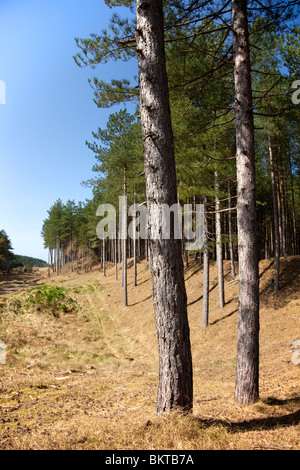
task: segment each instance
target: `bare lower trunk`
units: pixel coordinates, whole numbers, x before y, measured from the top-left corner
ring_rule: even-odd
[[[228,182],[228,187],[229,207],[228,223],[229,237],[229,246],[231,265],[231,276],[234,281],[236,275],[235,270],[234,260],[233,245],[232,225],[232,221],[231,204],[231,191],[230,182]]]
[[[135,287],[137,284],[137,234],[135,222],[135,215],[134,218],[134,223],[133,250],[133,286]],[[136,199],[135,194],[134,192],[134,204],[136,203]]]
[[[147,202],[150,230],[158,224],[152,204],[167,204],[171,206],[177,203],[177,191],[174,150],[165,59],[163,23],[163,0],[136,0],[137,22],[136,35],[139,71],[141,117],[143,136]],[[153,300],[156,321],[159,355],[159,380],[157,400],[157,411],[161,412],[173,409],[191,410],[193,401],[192,363],[188,319],[187,314],[187,301],[183,271],[181,240],[174,240],[174,232],[169,240],[163,240],[161,230],[158,239],[150,239],[150,267],[152,280]]]
[[[219,308],[223,308],[225,304],[224,287],[223,259],[222,240],[222,236],[221,215],[220,211],[219,190],[219,184],[218,173],[219,172],[215,171],[215,188],[216,196],[215,194],[216,225],[216,253],[218,273],[218,278],[219,300]]]
[[[236,132],[237,194],[237,212],[239,263],[239,309],[236,382],[235,395],[238,402],[244,404],[254,403],[258,398],[259,394],[259,283],[256,222],[255,152],[254,147],[254,130],[250,65],[247,10],[247,0],[232,0],[233,57],[234,61]]]
[[[282,238],[283,256],[286,257],[287,255],[287,232],[286,227],[287,223],[286,204],[286,190],[284,182],[284,172],[282,156],[280,152],[282,151],[279,148],[280,167],[279,171],[279,175],[281,191],[280,190],[281,195],[282,217]]]
[[[292,207],[293,228],[293,236],[294,246],[294,250],[293,254],[296,255],[298,254],[297,243],[297,233],[296,214],[295,206],[294,187],[293,174],[291,158],[289,155],[289,163],[290,175],[291,187]]]
[[[82,247],[81,258],[82,258],[81,273],[82,275],[84,271],[84,252]]]
[[[203,302],[202,323],[202,327],[205,328],[208,326],[209,310],[209,259],[208,236],[208,231],[207,208],[207,200],[206,196],[203,197],[204,215],[204,229],[203,252]]]
[[[103,275],[106,276],[106,260],[105,239],[103,239],[102,251],[103,263]]]
[[[115,271],[115,280],[118,280],[118,266],[117,249],[117,240],[115,237],[114,242],[114,255]]]
[[[274,235],[275,257],[275,274],[274,291],[277,295],[279,288],[279,280],[280,258],[280,239],[279,222],[279,218],[277,200],[277,188],[275,176],[274,165],[273,152],[271,138],[270,133],[268,136],[269,151],[269,155],[271,175],[272,194],[273,208]]]
[[[122,276],[123,296],[123,307],[127,307],[128,303],[127,286],[127,208],[126,204],[124,204],[123,211],[123,222],[122,233],[123,237],[122,242]],[[127,182],[126,165],[124,165],[124,197],[126,196],[127,190]]]
[[[56,274],[59,275],[60,273],[60,235],[58,231],[56,239],[56,247],[55,258]]]
[[[51,250],[49,247],[48,256],[48,277],[50,277],[51,273],[50,275],[51,263]]]

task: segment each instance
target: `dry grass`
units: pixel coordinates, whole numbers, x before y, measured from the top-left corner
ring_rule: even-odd
[[[195,402],[193,414],[188,416],[175,413],[157,416],[155,410],[158,363],[155,326],[151,296],[151,282],[146,262],[140,263],[138,269],[138,287],[132,287],[132,269],[129,270],[129,306],[125,310],[122,306],[122,292],[120,281],[114,281],[114,268],[109,268],[105,279],[97,268],[84,275],[68,274],[41,280],[36,283],[63,287],[65,291],[81,308],[73,312],[59,312],[59,317],[35,304],[28,303],[28,292],[24,290],[0,297],[0,337],[7,345],[7,365],[0,365],[0,449],[154,449],[158,450],[209,449],[300,449],[300,412],[299,367],[292,363],[291,342],[300,338],[299,305],[300,257],[282,260],[281,292],[277,298],[272,293],[273,266],[271,259],[261,262],[261,400],[254,405],[243,407],[235,403],[234,398],[238,284],[230,280],[229,263],[225,262],[226,283],[226,306],[221,311],[217,305],[217,272],[214,265],[211,270],[210,324],[206,330],[201,330],[202,292],[202,272],[198,264],[192,263],[186,274],[194,369]]]

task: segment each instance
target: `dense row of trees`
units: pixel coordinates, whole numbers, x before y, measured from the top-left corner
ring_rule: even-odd
[[[47,262],[39,258],[25,256],[23,255],[15,255],[14,261],[14,265],[16,266],[33,267],[47,267]]]
[[[13,249],[11,241],[7,234],[4,230],[0,230],[0,272],[10,272],[13,268],[20,267],[24,267],[28,269],[34,267],[46,267],[47,263],[41,259],[19,255],[15,255],[13,252]]]
[[[223,277],[223,259],[231,259],[231,276],[235,277],[234,259],[239,261],[239,328],[236,397],[241,404],[255,401],[259,395],[258,368],[259,297],[258,292],[258,259],[275,257],[274,292],[280,289],[280,256],[299,255],[300,197],[299,150],[299,109],[292,101],[293,83],[297,80],[300,58],[299,28],[292,21],[296,14],[297,1],[251,1],[239,0],[214,2],[185,0],[167,1],[154,1],[106,0],[110,7],[125,5],[130,8],[129,19],[122,19],[116,12],[108,30],[77,42],[80,52],[75,59],[80,66],[103,64],[110,60],[138,60],[139,85],[119,78],[107,83],[95,78],[91,83],[95,91],[95,102],[100,108],[135,101],[137,112],[131,115],[126,108],[111,114],[106,127],[93,133],[94,142],[86,143],[96,156],[95,178],[85,183],[93,189],[93,199],[83,204],[55,202],[43,227],[43,236],[58,274],[62,262],[82,259],[82,267],[88,250],[92,250],[101,260],[105,275],[105,261],[123,262],[124,305],[127,304],[126,257],[133,257],[136,283],[136,259],[150,256],[150,261],[160,357],[160,377],[157,407],[159,411],[178,407],[187,409],[192,407],[192,366],[182,261],[189,262],[184,243],[177,240],[154,240],[102,241],[96,238],[96,209],[100,203],[117,204],[118,196],[126,194],[129,203],[147,204],[149,211],[149,228],[156,223],[155,214],[151,212],[151,203],[169,204],[203,203],[205,208],[204,246],[200,253],[193,253],[203,264],[203,327],[209,324],[209,261],[217,260],[219,277],[219,307],[223,307],[226,300]]]
[[[12,245],[11,241],[8,236],[4,230],[0,230],[0,271],[5,272],[10,271],[13,265],[14,257]]]

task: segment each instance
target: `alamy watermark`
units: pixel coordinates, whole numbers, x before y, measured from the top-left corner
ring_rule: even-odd
[[[6,85],[4,81],[0,80],[0,104],[6,104]]]
[[[4,342],[2,341],[0,341],[0,365],[5,365],[6,363],[6,346]]]
[[[293,82],[292,87],[293,89],[297,89],[296,90],[292,95],[292,101],[294,105],[296,105],[300,104],[300,80],[297,80]]]
[[[294,365],[300,365],[300,340],[296,340],[292,343],[291,347],[294,351],[295,350],[292,355],[292,361]]]
[[[119,196],[119,215],[118,234],[120,239],[136,239],[140,238],[144,240],[149,239],[154,240],[185,239],[185,250],[192,251],[200,250],[203,246],[204,224],[204,206],[201,204],[196,204],[194,208],[192,204],[186,204],[182,207],[177,203],[170,206],[166,204],[151,204],[149,209],[143,204],[134,204],[127,208],[127,196]],[[117,238],[117,212],[115,207],[111,204],[100,204],[97,209],[96,215],[102,218],[97,225],[96,232],[99,239],[104,240]],[[128,217],[132,218],[128,225]]]

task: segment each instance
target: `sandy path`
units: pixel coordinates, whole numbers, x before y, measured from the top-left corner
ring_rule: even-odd
[[[6,295],[34,286],[36,282],[45,277],[45,273],[40,271],[32,274],[22,273],[13,273],[4,275],[0,275],[0,296]]]

